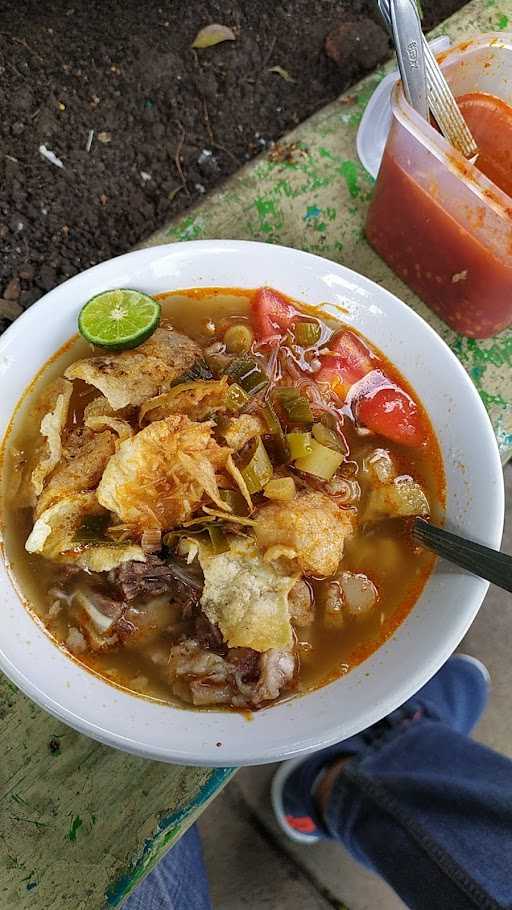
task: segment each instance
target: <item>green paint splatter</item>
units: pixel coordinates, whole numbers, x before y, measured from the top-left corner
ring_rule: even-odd
[[[254,204],[259,217],[258,230],[265,234],[270,234],[282,228],[284,224],[284,220],[275,200],[268,198],[258,197]]]
[[[315,205],[311,205],[313,206],[308,206],[306,212],[304,216],[304,221],[317,218],[321,213],[321,209]]]
[[[191,215],[189,215],[179,222],[177,226],[173,226],[166,232],[168,236],[178,241],[182,241],[198,239],[203,235],[204,229],[204,224],[201,218]]]
[[[78,830],[82,827],[83,823],[82,819],[77,814],[73,819],[69,830],[67,836],[71,842],[75,842],[76,840]]]
[[[360,194],[358,167],[354,161],[347,160],[342,162],[339,169],[341,174],[344,178],[350,195],[353,198],[358,198]]]
[[[507,407],[508,403],[501,394],[492,394],[482,389],[478,389],[479,393],[482,400],[486,408],[488,409],[493,406]]]
[[[496,26],[499,30],[503,30],[507,28],[509,24],[509,20],[507,16],[505,14],[501,14],[497,21]]]
[[[485,366],[475,366],[470,369],[470,373],[471,377],[475,383],[478,383],[482,377],[485,373]]]

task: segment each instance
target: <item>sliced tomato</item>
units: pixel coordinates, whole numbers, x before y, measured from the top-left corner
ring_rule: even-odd
[[[331,339],[329,346],[330,350],[338,354],[342,357],[346,364],[354,373],[358,373],[360,378],[373,369],[372,358],[369,350],[362,340],[350,331],[342,331]]]
[[[425,432],[419,409],[413,400],[402,390],[397,387],[384,386],[370,396],[360,398],[355,404],[355,414],[359,423],[376,433],[385,437],[397,443],[413,447],[419,446],[425,440]]]
[[[344,398],[353,384],[361,379],[374,368],[369,350],[359,338],[350,331],[343,331],[331,339],[329,346],[332,353],[323,354],[320,359],[322,365],[316,376],[317,381],[328,382],[339,397]]]
[[[263,287],[257,290],[251,302],[250,316],[253,329],[258,340],[264,340],[274,335],[286,332],[292,322],[298,315],[297,311],[282,295],[270,288]]]

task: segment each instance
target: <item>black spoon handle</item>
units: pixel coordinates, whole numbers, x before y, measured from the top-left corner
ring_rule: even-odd
[[[415,540],[429,549],[453,563],[477,576],[487,580],[507,591],[512,593],[512,557],[508,555],[466,539],[433,525],[423,519],[415,518],[412,533]]]

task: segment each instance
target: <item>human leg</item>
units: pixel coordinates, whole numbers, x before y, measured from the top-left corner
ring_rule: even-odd
[[[279,823],[293,839],[312,840],[326,838],[341,840],[357,860],[382,875],[410,907],[427,910],[463,910],[512,906],[512,762],[466,737],[484,708],[488,686],[485,674],[474,664],[457,655],[416,696],[383,721],[359,735],[304,760],[282,766],[274,783],[274,803]]]

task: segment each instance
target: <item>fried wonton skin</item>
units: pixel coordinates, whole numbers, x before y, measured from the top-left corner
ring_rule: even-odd
[[[97,434],[87,427],[79,427],[64,435],[61,459],[45,485],[42,493],[37,502],[35,513],[37,517],[53,503],[71,494],[95,489],[101,478],[108,461],[115,451],[115,436],[109,429]]]
[[[292,501],[272,504],[263,507],[257,515],[255,531],[258,544],[265,549],[280,546],[288,547],[295,551],[299,564],[304,572],[320,577],[332,576],[337,570],[342,557],[345,538],[351,535],[353,526],[353,516],[351,512],[340,509],[331,498],[321,492],[310,492],[297,495]]]
[[[73,565],[96,572],[109,571],[127,560],[145,561],[145,557],[141,547],[131,542],[119,543],[115,542],[83,540],[79,530],[93,519],[100,519],[108,514],[98,502],[94,492],[71,495],[58,501],[43,512],[36,521],[25,545],[26,550],[31,553],[36,553],[54,561]]]
[[[43,447],[40,453],[39,462],[31,473],[31,483],[35,496],[39,496],[42,492],[45,481],[60,461],[62,453],[62,435],[66,424],[73,387],[71,383],[63,379],[57,379],[50,389],[50,410],[46,413],[41,422],[40,431],[45,440]]]
[[[219,446],[212,436],[212,424],[191,422],[186,416],[175,415],[150,424],[130,439],[124,440],[109,461],[97,490],[98,500],[106,508],[117,514],[121,522],[140,530],[151,528],[171,529],[190,518],[205,496],[221,509],[227,509],[221,498],[215,472],[225,466],[231,450]]]
[[[246,647],[261,652],[274,648],[289,648],[292,643],[292,631],[288,597],[300,573],[286,574],[280,571],[278,565],[264,562],[255,542],[248,539],[233,539],[227,552],[212,556],[206,546],[200,546],[198,554],[205,580],[201,603],[203,611],[211,622],[218,626],[226,643],[231,647]]]
[[[159,327],[150,338],[135,350],[116,354],[106,354],[79,360],[67,368],[65,375],[67,379],[80,379],[97,388],[107,399],[112,408],[117,411],[130,405],[139,406],[147,399],[157,396],[168,389],[176,378],[190,367],[201,355],[201,349],[192,339],[175,331],[170,327]]]

